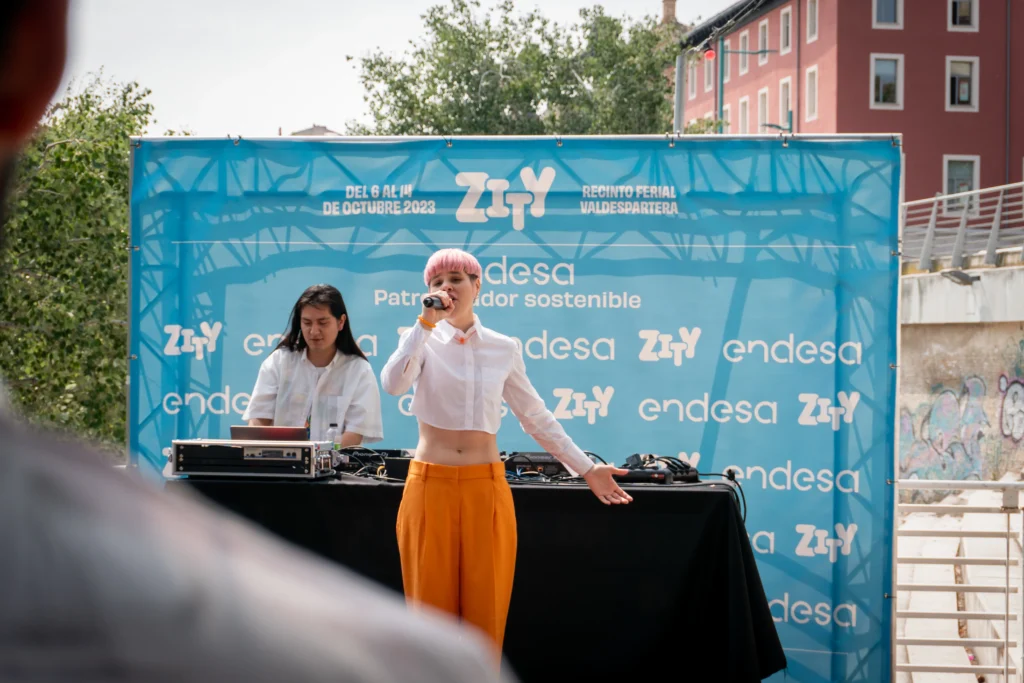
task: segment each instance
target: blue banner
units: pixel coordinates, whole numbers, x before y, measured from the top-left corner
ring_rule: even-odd
[[[806,139],[699,139],[413,139],[397,141],[144,139],[133,142],[130,448],[134,462],[152,474],[163,468],[172,438],[225,438],[246,407],[260,365],[284,333],[289,310],[306,286],[325,281],[342,290],[359,344],[378,373],[419,310],[423,266],[433,250],[452,245],[475,253],[485,269],[478,313],[484,324],[521,341],[529,377],[578,445],[616,463],[637,452],[680,457],[708,474],[734,470],[746,493],[748,531],[789,663],[788,681],[889,681],[892,505],[894,453],[900,148],[886,140]],[[409,397],[383,395],[384,448],[414,448],[418,437]],[[538,449],[508,412],[498,438],[504,451]]]

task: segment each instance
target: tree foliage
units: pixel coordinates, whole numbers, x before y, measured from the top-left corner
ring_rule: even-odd
[[[0,373],[5,379],[16,407],[35,421],[71,430],[104,442],[124,444],[126,424],[129,136],[143,133],[153,115],[147,91],[136,84],[108,83],[98,76],[78,92],[70,92],[50,109],[25,150],[12,182],[0,276]]]
[[[413,43],[409,53],[395,57],[378,50],[361,60],[361,78],[372,121],[367,125],[349,124],[349,133],[386,135],[660,134],[672,130],[672,75],[682,30],[680,26],[660,24],[651,16],[636,20],[610,17],[600,6],[581,10],[579,23],[567,27],[551,22],[537,11],[518,15],[511,0],[505,0],[489,11],[483,13],[479,0],[449,0],[448,4],[434,6],[424,14],[424,39]]]
[[[721,132],[722,125],[724,121],[721,122],[713,118],[701,118],[686,126],[685,133],[693,135],[707,135]]]

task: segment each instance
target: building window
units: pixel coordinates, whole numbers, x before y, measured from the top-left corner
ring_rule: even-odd
[[[727,104],[723,106],[722,111],[721,132],[725,134],[731,134],[731,106]]]
[[[749,134],[749,96],[745,96],[739,100],[739,134]]]
[[[950,12],[948,28],[950,31],[975,32],[979,31],[978,20],[979,0],[950,0]]]
[[[809,122],[817,119],[818,113],[818,68],[816,65],[806,69],[806,80],[805,84],[806,100],[806,105],[805,120]]]
[[[768,88],[764,88],[758,91],[758,107],[757,116],[758,132],[764,132],[765,126],[768,122],[769,93]]]
[[[704,59],[704,92],[710,92],[714,86],[714,61],[709,59]]]
[[[873,21],[872,26],[876,29],[903,29],[903,8],[904,0],[872,0],[873,9],[872,18]]]
[[[691,61],[688,67],[688,99],[694,99],[697,94],[697,74],[696,63]]]
[[[746,31],[741,33],[739,41],[739,49],[741,53],[739,56],[739,74],[743,75],[747,73],[749,69],[749,55],[748,53],[750,49],[749,32]]]
[[[723,54],[718,57],[723,60],[722,64],[723,74],[723,83],[727,83],[730,81],[731,71],[731,41],[727,39],[724,43],[724,47]]]
[[[808,0],[807,11],[807,32],[806,41],[808,44],[817,40],[818,36],[818,0]]]
[[[790,52],[792,47],[792,7],[786,7],[780,14],[780,54],[786,54]]]
[[[791,94],[792,86],[792,77],[787,77],[780,80],[779,85],[779,125],[785,128],[789,125],[792,106]]]
[[[888,109],[903,110],[903,102],[904,56],[900,54],[871,54],[870,83],[870,108],[875,109]]]
[[[769,36],[769,21],[766,19],[759,24],[758,43],[758,50],[760,53],[758,56],[758,64],[763,65],[768,62]]]
[[[946,56],[946,78],[947,84],[946,111],[978,112],[979,100],[979,57],[966,57]]]
[[[943,189],[945,194],[956,194],[980,189],[980,155],[943,155]],[[976,213],[978,209],[978,203],[975,197],[969,198],[957,198],[946,200],[943,209],[945,213],[962,213],[966,202],[971,213]]]

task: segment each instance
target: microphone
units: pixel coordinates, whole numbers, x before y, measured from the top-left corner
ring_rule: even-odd
[[[423,307],[429,308],[444,309],[445,307],[443,303],[441,298],[437,296],[426,296],[422,301]]]

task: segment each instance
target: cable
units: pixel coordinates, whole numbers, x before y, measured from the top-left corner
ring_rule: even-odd
[[[360,445],[356,445],[352,446],[348,446],[344,447],[337,452],[342,453],[346,453],[354,457],[356,455],[350,451],[357,450],[366,453],[372,456],[377,456],[380,460],[381,464],[386,467],[386,461],[384,456],[376,450]],[[361,463],[365,462],[361,458],[356,457],[357,461]]]
[[[532,471],[518,472],[506,471],[506,480],[511,484],[518,484],[545,483],[546,485],[555,481],[542,473]]]
[[[758,9],[764,4],[765,0],[751,0],[746,9],[725,24],[725,27],[730,27],[739,23],[742,23],[746,18],[748,16]]]
[[[705,48],[709,43],[713,44],[720,34],[728,32],[733,27],[744,22],[748,16],[759,9],[764,4],[765,0],[751,0],[745,8],[741,9],[737,15],[720,26],[710,31],[708,37],[704,39],[701,43],[693,48],[695,50],[700,50]]]
[[[381,455],[373,449],[360,445],[352,445],[350,446],[345,446],[340,449],[339,448],[339,452],[344,451],[348,451],[355,450],[364,451],[368,453],[376,455]]]
[[[608,465],[607,461],[597,454],[589,451],[584,451],[584,454],[598,459],[602,463]]]
[[[747,506],[744,493],[742,487],[736,479],[734,473],[731,469],[728,473],[720,473],[712,472],[704,473],[698,472],[698,475],[709,476],[719,476],[725,478],[735,486],[730,487],[733,491],[738,507],[740,504],[740,500],[742,497],[742,505],[741,509],[742,515],[742,520],[745,525],[747,513]]]
[[[355,460],[361,466],[355,473],[341,473],[368,478],[378,478],[383,480],[398,481],[403,481],[386,477],[387,463],[385,457],[379,452],[367,447],[361,445],[345,446],[336,452],[340,454],[346,455]],[[375,456],[380,459],[380,464],[375,471],[371,469],[373,465],[355,453],[358,451],[370,456]]]
[[[356,460],[357,463],[363,468],[368,467],[367,463],[358,456],[353,453],[347,453],[348,456]]]
[[[712,40],[735,25],[743,23],[748,16],[760,8],[764,4],[765,0],[750,0],[750,3],[734,17],[713,31],[709,37]]]
[[[655,461],[663,462],[667,464],[669,469],[674,473],[683,474],[689,474],[690,472],[696,470],[690,464],[671,456],[655,456]]]
[[[550,480],[550,477],[543,472],[542,467],[538,466],[529,456],[524,453],[515,452],[502,459],[505,463],[520,458],[524,459],[534,469],[525,471],[518,467],[516,468],[516,475],[517,479],[522,479],[527,476],[538,475],[544,478],[544,482]]]
[[[648,462],[652,461],[656,463],[664,463],[667,469],[675,475],[686,476],[700,475],[696,469],[688,462],[672,456],[662,456],[651,454],[644,454],[650,457]],[[627,468],[632,469],[651,469],[645,466],[641,457],[631,461],[627,460]]]
[[[395,478],[382,475],[378,475],[373,473],[361,474],[357,473],[339,472],[339,478],[344,476],[357,477],[361,479],[374,479],[382,481],[401,483],[405,484],[405,480]]]
[[[517,458],[522,458],[526,460],[530,465],[536,467],[536,463],[529,458],[526,454],[516,452],[509,455],[504,458],[502,462],[508,462],[509,460],[513,460]]]

